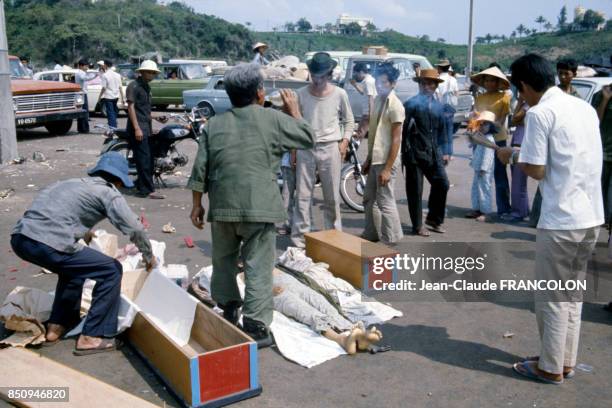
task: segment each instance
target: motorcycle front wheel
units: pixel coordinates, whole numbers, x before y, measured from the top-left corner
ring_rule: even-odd
[[[345,204],[354,211],[360,212],[364,212],[363,199],[363,195],[365,190],[366,176],[362,174],[357,173],[353,164],[349,163],[342,168],[340,186],[340,194]]]
[[[137,175],[137,171],[135,161],[133,156],[133,152],[129,146],[128,142],[123,141],[118,143],[117,143],[108,149],[108,151],[117,151],[125,157],[128,162],[129,166],[129,174],[133,176]]]

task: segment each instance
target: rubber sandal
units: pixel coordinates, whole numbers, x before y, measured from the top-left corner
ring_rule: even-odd
[[[548,384],[559,385],[563,384],[563,379],[557,381],[549,379],[545,377],[539,375],[534,371],[530,368],[529,362],[523,361],[524,362],[515,363],[513,366],[514,371],[520,375],[530,379],[543,382]]]
[[[563,375],[565,379],[570,379],[574,377],[576,373],[574,369],[571,369],[568,373],[564,372]],[[531,357],[527,357],[521,361],[524,362],[530,361],[532,362],[539,361],[539,356],[529,356]]]
[[[102,339],[100,345],[94,348],[80,349],[75,347],[73,351],[73,355],[78,356],[83,356],[112,351],[117,350],[118,346],[118,342],[113,339]]]
[[[370,345],[367,350],[371,354],[375,354],[384,352],[392,350],[390,345]]]
[[[154,192],[147,195],[149,196],[146,196],[150,199],[165,199],[166,197],[167,196],[157,193]]]

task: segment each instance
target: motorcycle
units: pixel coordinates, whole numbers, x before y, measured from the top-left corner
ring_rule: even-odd
[[[192,111],[181,114],[173,114],[169,117],[184,124],[168,124],[150,137],[150,146],[154,161],[153,175],[155,183],[167,187],[161,175],[173,172],[178,167],[182,167],[188,164],[188,156],[177,149],[179,143],[187,139],[192,139],[198,142],[206,120],[205,116],[195,107]],[[100,154],[112,151],[117,151],[124,155],[128,161],[130,175],[136,175],[137,172],[132,150],[130,146],[127,130],[111,128],[104,125],[98,125],[94,127],[105,129],[103,146]]]

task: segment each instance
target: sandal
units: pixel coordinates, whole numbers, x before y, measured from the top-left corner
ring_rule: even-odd
[[[423,227],[422,227],[415,231],[414,230],[414,234],[420,236],[424,237],[428,237],[431,235],[427,229]]]
[[[77,348],[76,345],[73,351],[73,355],[78,356],[83,356],[95,354],[105,352],[117,350],[118,346],[118,342],[113,339],[108,339],[104,338],[98,346],[93,348]]]
[[[563,374],[564,378],[569,379],[574,377],[575,375],[575,371],[574,369],[570,369],[570,370],[566,372],[564,369]],[[521,361],[523,362],[527,362],[529,361],[534,362],[539,361],[539,356],[533,356],[529,357],[526,357],[526,358]]]
[[[150,199],[165,199],[166,197],[165,195],[154,192],[151,193],[147,195],[149,196],[146,196]]]
[[[550,379],[540,375],[532,369],[529,361],[522,361],[524,362],[515,363],[513,366],[514,371],[519,374],[530,379],[543,382],[548,384],[559,385],[563,384],[563,379],[558,381]]]

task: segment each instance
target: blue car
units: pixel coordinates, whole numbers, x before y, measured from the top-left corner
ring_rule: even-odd
[[[224,87],[223,79],[223,75],[214,75],[203,89],[189,90],[183,92],[183,101],[186,110],[190,110],[195,107],[199,109],[200,114],[208,118],[231,109],[232,105]]]

